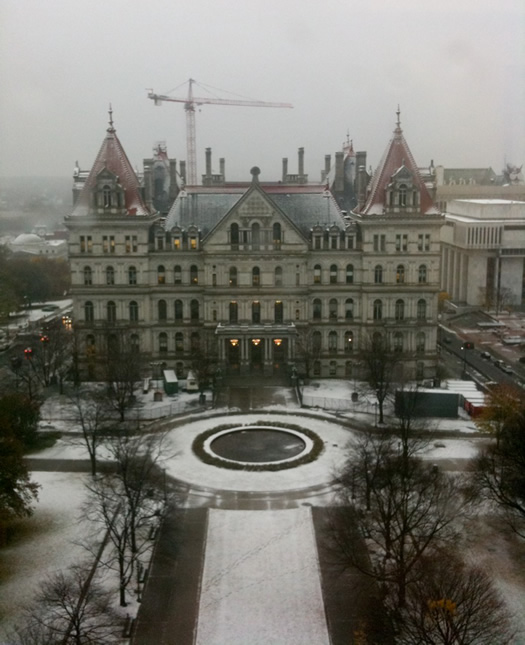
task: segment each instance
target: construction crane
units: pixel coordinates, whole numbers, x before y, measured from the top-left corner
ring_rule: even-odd
[[[193,85],[196,81],[190,78],[188,82],[189,83],[188,94],[186,98],[176,98],[171,96],[156,94],[151,89],[148,93],[148,98],[153,100],[156,105],[161,105],[163,101],[183,103],[186,114],[187,161],[187,185],[197,185],[196,139],[195,122],[195,107],[208,104],[238,106],[292,108],[291,104],[287,103],[267,102],[263,101],[210,98],[200,98],[193,96]]]

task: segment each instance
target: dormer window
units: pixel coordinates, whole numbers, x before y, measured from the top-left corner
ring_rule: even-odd
[[[117,176],[104,168],[97,177],[97,184],[94,193],[94,201],[98,209],[121,209],[125,204],[124,191],[118,180]]]
[[[110,186],[104,184],[103,189],[103,204],[104,208],[108,208],[111,207],[111,190]]]
[[[398,200],[399,206],[404,207],[408,206],[407,205],[407,185],[403,184],[399,186],[398,193]]]

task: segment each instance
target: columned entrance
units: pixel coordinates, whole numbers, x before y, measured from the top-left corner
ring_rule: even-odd
[[[256,374],[270,376],[276,373],[285,373],[288,367],[294,360],[294,341],[296,334],[295,325],[227,325],[219,324],[215,330],[218,336],[219,354],[219,360],[226,373],[243,375]]]

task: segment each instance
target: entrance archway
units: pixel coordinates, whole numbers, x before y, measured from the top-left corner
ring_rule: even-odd
[[[288,350],[288,338],[274,338],[272,342],[273,346],[273,367],[276,372],[283,369],[287,362]]]
[[[250,365],[251,371],[260,372],[263,370],[264,360],[264,339],[256,338],[252,338],[250,341]]]
[[[235,339],[228,342],[228,354],[227,358],[228,362],[228,370],[232,373],[238,374],[240,371],[240,346],[238,340]]]

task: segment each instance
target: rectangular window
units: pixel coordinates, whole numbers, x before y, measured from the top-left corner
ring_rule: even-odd
[[[181,247],[181,241],[180,237],[175,237],[173,240],[173,244],[174,250],[179,250]]]
[[[331,236],[331,249],[334,250],[338,248],[337,244],[338,238],[335,236]]]
[[[320,250],[321,248],[321,238],[320,236],[316,236],[314,240],[314,247],[316,250]]]
[[[126,235],[128,236],[125,236],[125,252],[128,253],[136,253],[138,248],[138,243],[137,236],[133,235],[133,236]]]
[[[396,237],[395,248],[396,252],[406,252],[408,248],[408,235],[406,234],[397,234]]]
[[[197,247],[197,241],[196,237],[190,237],[190,248],[191,250],[195,250]]]
[[[116,249],[115,243],[115,239],[114,235],[109,237],[110,253],[115,253],[115,247]]]
[[[430,234],[419,234],[418,237],[418,251],[430,251]]]
[[[377,252],[384,252],[386,249],[386,235],[382,234],[375,234],[373,237],[373,250]]]
[[[103,236],[102,239],[102,249],[103,253],[115,253],[115,240],[114,236]]]
[[[80,236],[80,252],[83,253],[92,253],[92,237],[90,236]]]
[[[102,249],[103,253],[108,253],[109,251],[108,240],[108,236],[103,236],[102,239]]]
[[[353,250],[354,248],[354,236],[348,236],[347,239],[347,247],[349,250]]]

